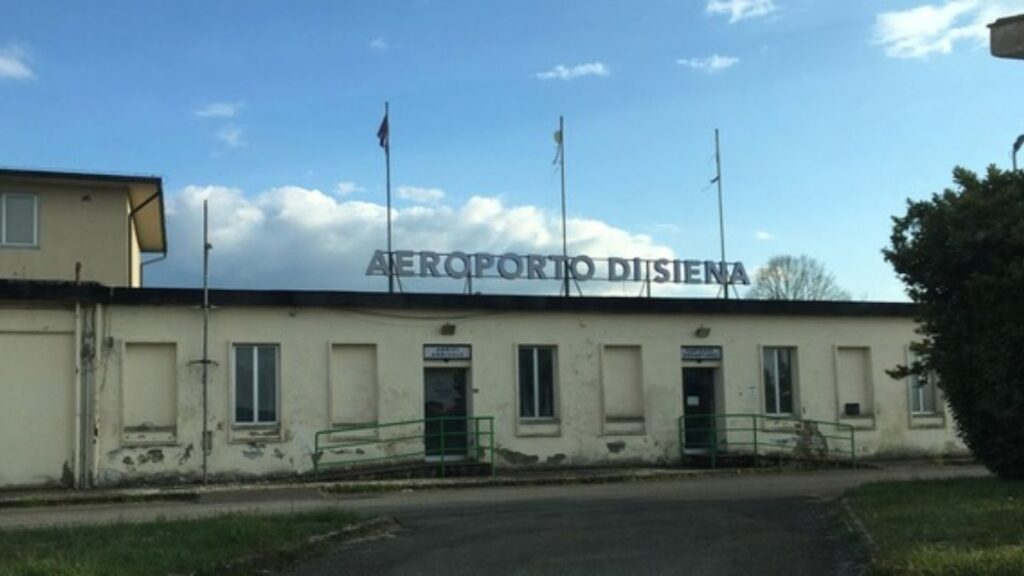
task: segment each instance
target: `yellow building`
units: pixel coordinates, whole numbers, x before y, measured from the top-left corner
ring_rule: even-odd
[[[111,286],[142,286],[142,253],[167,253],[163,209],[162,181],[155,177],[143,177],[0,169],[0,278],[92,281]]]
[[[53,254],[98,270],[108,257],[130,265],[94,277],[99,283],[71,282],[40,241],[38,262],[14,275],[16,256],[0,251],[0,487],[48,484],[93,485],[196,480],[206,471],[212,479],[307,475],[316,464],[407,461],[491,459],[499,466],[567,466],[679,464],[683,457],[748,452],[753,428],[764,454],[808,446],[869,457],[961,453],[964,449],[933,382],[893,380],[884,371],[906,361],[914,337],[913,305],[892,303],[734,301],[696,299],[559,297],[239,290],[210,290],[208,363],[203,362],[203,291],[195,289],[138,288],[124,244],[107,243],[99,233],[96,244],[82,252]],[[160,193],[160,180],[96,176],[73,179],[21,172],[19,188],[39,194],[37,233],[45,241],[50,221],[74,228],[78,203],[49,201],[49,182],[60,180],[62,197],[80,202],[98,182],[122,184],[121,200],[101,216],[129,235],[135,230],[142,250],[162,249],[162,211],[143,223],[141,203],[131,204],[133,185]],[[121,220],[135,205],[139,221]],[[204,365],[208,372],[206,401],[201,380]],[[732,420],[708,414],[747,414]]]

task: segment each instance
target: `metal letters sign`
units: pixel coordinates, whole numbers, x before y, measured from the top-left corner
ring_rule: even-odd
[[[423,346],[423,356],[425,360],[471,360],[471,346],[467,345],[428,345]]]
[[[720,361],[723,357],[722,346],[681,346],[681,359],[685,361]]]
[[[497,254],[482,252],[469,253],[461,252],[442,253],[430,251],[394,251],[391,258],[394,275],[401,277],[419,277],[464,279],[469,278],[500,278],[508,280],[525,279],[535,280],[562,279],[566,273],[574,280],[583,281],[598,279],[617,282],[624,281],[651,281],[657,284],[669,283],[722,285],[727,284],[749,285],[750,281],[742,262],[719,262],[713,261],[628,258],[595,258],[585,255],[570,256],[533,254],[523,255],[511,253]],[[367,276],[387,276],[389,264],[387,251],[376,250],[365,271]]]

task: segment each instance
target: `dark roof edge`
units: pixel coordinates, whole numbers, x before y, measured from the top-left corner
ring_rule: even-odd
[[[115,183],[120,184],[141,183],[160,186],[163,178],[153,175],[141,175],[64,171],[28,169],[0,168],[0,177],[11,177],[26,178],[72,180]]]
[[[866,302],[736,300],[665,298],[585,297],[557,297],[510,295],[466,295],[462,294],[355,292],[275,290],[234,290],[210,289],[210,303],[216,306],[254,306],[352,308],[486,310],[556,312],[625,313],[671,313],[761,315],[891,317],[914,317],[917,307],[911,303]],[[202,290],[189,288],[113,288],[94,283],[53,282],[0,279],[0,300],[43,301],[77,301],[124,305],[201,305]]]

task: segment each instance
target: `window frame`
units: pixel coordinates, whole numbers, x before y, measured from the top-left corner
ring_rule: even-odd
[[[924,375],[927,383],[924,385],[918,385],[923,375],[912,374],[908,374],[907,381],[908,386],[909,408],[911,417],[928,417],[941,415],[938,389],[934,372],[929,372]],[[918,399],[923,407],[925,397],[923,396],[925,387],[930,389],[930,393],[932,406],[931,410],[925,410],[917,409],[914,402]],[[912,351],[908,351],[908,366],[912,365],[916,360],[916,356]]]
[[[237,342],[232,344],[231,405],[231,419],[233,427],[240,428],[262,428],[279,426],[281,419],[281,347],[279,343],[257,342]],[[259,372],[258,367],[259,355],[256,351],[261,348],[270,348],[274,350],[274,420],[259,421]],[[241,421],[237,419],[238,397],[238,369],[239,351],[243,348],[251,348],[253,352],[253,374],[252,378],[253,420],[249,421]]]
[[[0,247],[7,248],[38,248],[39,244],[39,199],[37,194],[28,192],[0,192]],[[10,197],[23,197],[32,199],[32,228],[33,236],[31,243],[15,242],[9,242],[6,237],[7,235],[7,199]]]
[[[798,379],[799,365],[797,346],[773,345],[771,346],[761,346],[760,353],[762,384],[762,389],[765,399],[761,406],[763,413],[768,416],[775,417],[791,417],[799,413]],[[787,412],[780,411],[782,398],[779,382],[779,358],[778,351],[785,350],[790,351],[789,381],[790,385],[791,410]],[[765,362],[765,357],[768,352],[773,352],[772,356],[774,380],[772,384],[774,391],[774,396],[771,400],[773,410],[769,410],[768,403],[768,391],[767,366]]]
[[[527,422],[558,422],[560,412],[558,368],[558,346],[549,344],[518,344],[516,348],[515,362],[516,370],[516,411],[518,421]],[[551,415],[540,415],[540,395],[539,350],[550,350],[552,355],[551,362]],[[522,393],[522,383],[523,375],[520,369],[520,354],[525,350],[533,350],[531,359],[532,369],[531,379],[533,388],[533,399],[534,403],[532,416],[523,416]]]

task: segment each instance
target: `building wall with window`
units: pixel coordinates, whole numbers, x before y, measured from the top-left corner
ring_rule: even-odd
[[[496,417],[497,464],[504,466],[608,465],[679,462],[679,418],[684,412],[683,367],[716,366],[715,412],[782,415],[854,425],[860,458],[963,453],[951,419],[938,398],[928,414],[917,408],[912,382],[891,379],[884,370],[907,361],[914,328],[910,318],[778,315],[616,313],[462,309],[257,306],[219,305],[211,315],[208,375],[209,471],[218,478],[309,473],[316,431],[346,425],[418,420],[431,414],[424,387],[427,368],[464,367],[468,414]],[[95,392],[97,431],[90,468],[100,484],[195,477],[201,469],[202,390],[201,312],[190,305],[112,305],[97,313]],[[470,346],[469,360],[424,360],[424,345]],[[681,346],[721,346],[722,359],[715,362],[682,362]],[[856,415],[846,411],[847,399],[861,400]],[[777,402],[778,381],[791,401]],[[701,326],[711,329],[706,338],[695,337],[694,330]],[[455,334],[441,335],[443,324],[454,324]]]
[[[159,179],[115,176],[28,172],[0,169],[0,279],[59,280],[78,280],[99,282],[111,286],[141,286],[143,252],[163,252],[165,248]],[[156,201],[143,206],[146,199],[155,196]],[[141,211],[133,215],[133,208],[141,206]]]

